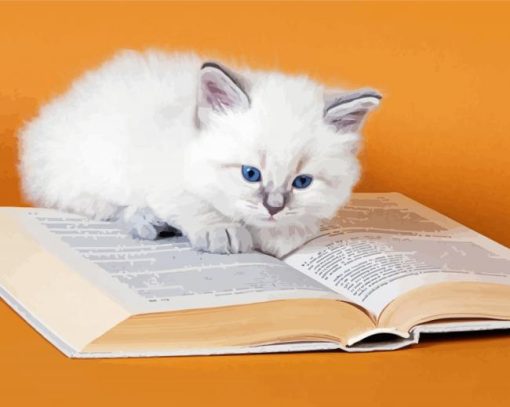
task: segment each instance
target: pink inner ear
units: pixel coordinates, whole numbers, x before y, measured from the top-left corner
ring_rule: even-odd
[[[206,81],[205,84],[207,91],[206,98],[208,103],[214,106],[220,105],[230,107],[234,105],[233,100],[229,96],[223,89],[219,88],[217,84],[213,81]]]
[[[328,122],[334,125],[337,131],[344,129],[353,130],[357,130],[361,125],[364,118],[369,111],[365,109],[361,109],[356,111],[350,112],[341,116],[337,117],[328,118]]]

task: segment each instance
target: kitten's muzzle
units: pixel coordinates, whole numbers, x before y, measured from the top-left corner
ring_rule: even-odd
[[[281,193],[274,192],[270,193],[263,193],[263,206],[267,209],[268,213],[272,216],[284,209],[287,202],[288,197],[288,193]]]

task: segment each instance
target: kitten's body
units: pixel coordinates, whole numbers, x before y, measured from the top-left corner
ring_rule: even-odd
[[[85,214],[98,219],[121,219],[141,238],[155,238],[162,220],[184,232],[196,248],[217,252],[242,252],[254,248],[280,256],[295,248],[317,231],[320,220],[331,216],[347,200],[358,177],[358,165],[352,149],[358,137],[356,132],[338,132],[333,128],[339,120],[324,121],[325,104],[322,87],[304,76],[289,76],[274,72],[239,71],[243,84],[227,82],[232,77],[214,66],[205,69],[206,75],[199,76],[204,61],[194,54],[141,53],[125,51],[96,70],[89,72],[72,85],[69,91],[42,108],[38,117],[21,131],[21,172],[25,194],[36,204]],[[262,173],[262,180],[257,186],[242,179],[240,172],[243,164],[259,167]],[[293,190],[289,183],[298,173],[314,174],[314,184],[304,190]],[[285,207],[271,218],[262,202],[284,198]],[[216,86],[226,86],[219,94]],[[217,96],[226,100],[210,101]]]

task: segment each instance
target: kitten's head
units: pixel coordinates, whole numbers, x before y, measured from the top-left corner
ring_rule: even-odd
[[[304,76],[291,76],[273,72],[243,71],[241,76],[215,63],[206,63],[201,67],[196,117],[200,132],[193,155],[193,189],[225,215],[235,220],[257,227],[269,227],[330,218],[348,198],[359,177],[359,165],[356,157],[360,130],[367,113],[379,104],[381,97],[377,92],[368,89],[352,92],[329,90]]]

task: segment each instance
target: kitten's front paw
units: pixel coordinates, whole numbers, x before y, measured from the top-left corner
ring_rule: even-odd
[[[252,237],[249,231],[244,227],[237,225],[228,224],[226,225],[220,225],[202,229],[194,234],[188,236],[193,247],[198,250],[205,251],[213,253],[228,254],[242,253],[251,251],[253,247]]]
[[[131,214],[127,216],[123,216],[120,222],[121,226],[128,231],[131,236],[137,239],[148,240],[155,240],[161,232],[165,231],[171,228],[166,222],[156,216],[152,210],[148,208],[139,208]]]

